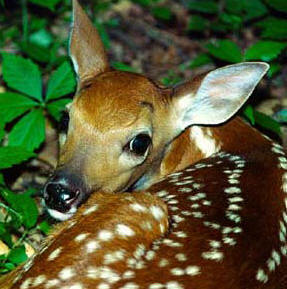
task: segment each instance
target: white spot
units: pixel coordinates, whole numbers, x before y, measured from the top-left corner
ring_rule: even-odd
[[[190,130],[190,136],[191,140],[195,142],[195,144],[205,157],[208,157],[215,153],[216,153],[220,150],[221,146],[216,140],[213,136],[211,132],[211,130],[197,126],[193,126]]]
[[[228,198],[228,200],[230,203],[243,202],[243,198],[241,197],[230,197],[232,198]]]
[[[164,267],[168,265],[169,263],[167,259],[163,258],[162,258],[159,263],[158,266],[160,267]]]
[[[166,289],[182,289],[184,288],[181,284],[176,281],[169,281],[171,282],[166,283]]]
[[[280,265],[281,259],[280,255],[277,251],[273,250],[272,253],[272,257],[278,267]]]
[[[205,259],[217,261],[222,261],[222,260],[224,256],[222,252],[215,250],[211,250],[213,251],[205,252],[202,253],[202,257]]]
[[[256,279],[261,282],[266,283],[268,281],[268,277],[262,269],[258,269],[256,276]]]
[[[144,221],[144,222],[140,224],[141,228],[145,230],[151,231],[153,228],[152,224],[150,222],[146,221]]]
[[[82,233],[78,235],[77,235],[74,240],[77,242],[80,242],[86,239],[89,234],[90,233]]]
[[[123,286],[118,289],[137,289],[140,287],[138,285],[132,282],[128,282],[130,283],[127,283]]]
[[[187,236],[185,232],[181,231],[176,231],[178,232],[174,232],[175,235],[180,238],[186,238]]]
[[[224,191],[225,193],[230,194],[236,194],[241,193],[241,189],[237,187],[228,187],[230,188],[226,188]]]
[[[50,279],[52,280],[48,280],[45,285],[45,289],[46,288],[48,289],[59,285],[60,281],[57,279]]]
[[[155,219],[159,221],[160,220],[165,216],[163,215],[165,215],[163,210],[160,207],[156,206],[152,206],[149,208],[151,212]]]
[[[179,188],[178,191],[181,192],[188,193],[192,191],[192,189],[188,187],[181,187],[183,188]]]
[[[84,215],[88,215],[96,211],[97,211],[98,207],[98,205],[96,204],[90,207],[85,210],[84,211],[82,214],[82,215],[86,216]]]
[[[56,259],[60,254],[62,251],[62,247],[59,247],[53,251],[48,257],[47,259],[48,261],[52,261]]]
[[[187,260],[187,259],[186,255],[182,253],[179,253],[175,255],[175,258],[179,261],[183,262]]]
[[[211,240],[209,241],[210,247],[215,248],[220,248],[221,246],[221,242],[215,240]]]
[[[229,237],[223,237],[223,239],[222,239],[224,243],[229,245],[232,246],[236,245],[236,242],[233,238]]]
[[[185,271],[183,269],[179,268],[172,268],[170,271],[172,275],[179,276],[181,276],[185,274]]]
[[[201,273],[200,270],[201,269],[197,266],[188,266],[185,270],[186,274],[192,276],[193,276],[197,275]]]
[[[27,279],[21,284],[20,289],[28,289],[29,288],[32,281],[32,278],[29,278]]]
[[[150,285],[149,285],[148,289],[161,289],[165,287],[163,284],[158,283],[154,283]]]
[[[100,246],[98,242],[96,241],[91,241],[86,244],[87,253],[92,253],[96,250],[100,248]]]
[[[130,270],[128,270],[124,272],[122,276],[124,280],[125,279],[130,279],[135,277],[135,272]]]
[[[275,261],[272,259],[268,259],[267,261],[267,265],[270,272],[274,271],[276,267]]]
[[[63,280],[68,280],[72,278],[74,275],[75,277],[75,272],[73,268],[69,267],[67,267],[63,269],[59,272],[59,278]]]
[[[135,211],[136,212],[146,212],[147,210],[148,209],[144,206],[138,203],[132,203],[134,204],[130,204],[131,209]]]
[[[110,285],[106,283],[100,283],[97,288],[98,289],[110,289]]]
[[[35,278],[32,286],[36,287],[36,286],[40,285],[46,281],[46,276],[44,275],[39,275],[39,276]]]
[[[110,264],[123,260],[125,257],[125,250],[119,250],[112,253],[109,253],[105,255],[104,256],[104,264],[106,265]]]
[[[155,252],[151,250],[149,250],[146,254],[145,258],[150,261],[151,260],[153,260],[155,256]]]
[[[78,283],[75,284],[71,286],[69,286],[69,289],[83,289],[83,288],[82,284]]]
[[[122,224],[117,224],[116,229],[117,234],[118,234],[123,237],[130,237],[135,235],[135,233],[131,228],[126,225]]]
[[[232,210],[237,211],[242,209],[239,205],[235,204],[230,204],[227,209],[228,210]]]
[[[98,239],[100,239],[102,241],[108,241],[112,239],[113,237],[113,233],[111,231],[105,230],[101,230],[98,234]]]

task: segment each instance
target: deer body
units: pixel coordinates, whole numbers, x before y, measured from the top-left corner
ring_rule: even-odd
[[[272,142],[238,118],[225,123],[244,103],[268,68],[264,63],[242,63],[218,69],[192,81],[174,88],[162,88],[142,75],[110,70],[98,35],[78,3],[74,0],[74,20],[70,48],[71,55],[78,78],[78,92],[69,110],[70,120],[67,137],[62,146],[58,168],[45,187],[44,198],[50,214],[60,220],[70,219],[62,223],[48,239],[39,253],[21,268],[2,281],[1,288],[26,289],[185,289],[210,289],[218,287],[224,289],[284,289],[287,283],[287,161],[285,153],[281,146]],[[125,193],[126,190],[139,192]]]

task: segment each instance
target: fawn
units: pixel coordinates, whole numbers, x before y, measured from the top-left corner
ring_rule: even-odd
[[[70,120],[67,135],[62,145],[58,166],[53,177],[47,183],[44,190],[44,197],[47,208],[51,215],[60,220],[65,220],[46,241],[40,252],[19,269],[2,280],[1,288],[102,289],[118,288],[123,289],[209,289],[219,287],[223,289],[287,288],[287,242],[287,160],[282,147],[262,135],[237,117],[230,120],[248,98],[268,69],[268,65],[263,63],[241,63],[221,68],[174,88],[163,88],[141,75],[110,69],[99,35],[78,3],[74,0],[73,23],[70,45],[70,53],[78,79],[78,89],[74,100],[69,109]]]

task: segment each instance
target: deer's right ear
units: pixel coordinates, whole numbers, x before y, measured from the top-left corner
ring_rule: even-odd
[[[70,56],[72,60],[74,67],[78,77],[78,85],[80,86],[87,80],[93,77],[102,72],[106,71],[109,67],[106,54],[101,40],[99,35],[96,29],[91,22],[88,17],[79,4],[77,0],[73,0],[73,15],[72,30],[70,36]]]
[[[265,63],[255,62],[247,62],[227,66],[210,72],[202,80],[188,82],[175,88],[173,99],[173,103],[177,117],[176,127],[177,133],[192,125],[215,125],[223,123],[229,119],[239,110],[249,97],[260,80],[268,70],[269,65]]]

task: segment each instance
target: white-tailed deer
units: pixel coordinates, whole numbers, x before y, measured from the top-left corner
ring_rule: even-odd
[[[67,137],[62,146],[59,164],[54,176],[46,185],[44,195],[47,207],[52,216],[62,220],[67,219],[47,240],[40,253],[16,272],[7,277],[1,288],[40,289],[109,289],[113,288],[128,289],[209,289],[214,288],[231,289],[287,289],[287,160],[281,146],[266,138],[237,117],[226,123],[233,116],[247,99],[269,67],[263,63],[243,63],[220,68],[192,81],[171,89],[161,88],[144,76],[110,69],[99,36],[78,3],[74,0],[74,18],[70,52],[78,78],[78,92],[69,110],[70,120]],[[78,206],[89,197],[88,201],[77,210]]]

